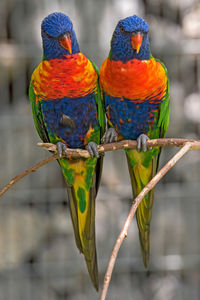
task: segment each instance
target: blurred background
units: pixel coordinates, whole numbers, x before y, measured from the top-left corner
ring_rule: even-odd
[[[0,172],[0,182],[1,188],[14,176],[49,155],[46,151],[37,147],[36,143],[40,141],[34,126],[29,102],[27,94],[31,73],[41,60],[42,54],[40,31],[41,21],[46,15],[55,11],[61,11],[69,15],[73,23],[82,52],[96,63],[99,67],[108,54],[112,33],[119,19],[135,14],[146,18],[150,26],[150,37],[152,54],[163,61],[168,69],[171,86],[171,105],[170,126],[167,137],[200,138],[200,4],[199,0],[85,0],[0,0],[0,137],[1,141]],[[0,199],[0,300],[75,300],[98,299],[98,295],[93,288],[88,275],[83,257],[78,251],[75,245],[64,182],[58,164],[54,161],[23,179]],[[151,247],[150,272],[147,276],[142,263],[135,219],[131,226],[128,235],[120,250],[108,294],[108,300],[132,299],[137,300],[173,300],[200,299],[200,151],[193,151],[186,155],[164,178],[156,187],[154,209],[151,228]],[[106,154],[105,158],[102,182],[96,205],[96,234],[101,288],[105,271],[112,248],[127,215],[132,198],[130,183],[125,157],[121,150]],[[161,156],[160,167],[178,150],[165,148]]]

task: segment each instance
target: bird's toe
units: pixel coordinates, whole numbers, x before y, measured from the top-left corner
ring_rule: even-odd
[[[89,142],[87,146],[87,149],[89,153],[91,156],[91,157],[95,157],[98,158],[99,156],[98,147],[97,149],[97,144],[94,142]]]
[[[59,142],[55,145],[57,145],[57,151],[60,158],[61,158],[63,153],[66,153],[67,149],[66,145],[62,142]]]
[[[118,135],[115,129],[113,128],[109,128],[105,133],[102,138],[101,141],[101,142],[107,144],[105,143],[109,143],[116,142],[117,141]]]
[[[147,151],[147,140],[149,140],[149,137],[145,134],[141,134],[137,139],[137,149],[140,153],[141,149],[144,153],[145,152]]]

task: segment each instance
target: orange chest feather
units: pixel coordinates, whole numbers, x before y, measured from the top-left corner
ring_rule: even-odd
[[[79,97],[83,97],[97,90],[97,74],[91,62],[83,55],[84,54],[79,53],[62,59],[43,60],[33,73],[32,80],[33,88],[36,95],[38,99],[42,99],[49,100],[57,99],[65,97],[75,98]]]
[[[141,61],[134,59],[126,63],[123,63],[119,61],[111,61],[108,57],[102,65],[100,72],[100,82],[101,86],[106,93],[114,97],[123,97],[134,101],[135,100],[138,102],[142,102],[150,98],[162,97],[165,94],[167,86],[167,77],[164,69],[160,62],[158,62],[154,59],[147,60]]]

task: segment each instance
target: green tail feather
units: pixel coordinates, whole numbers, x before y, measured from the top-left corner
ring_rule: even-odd
[[[98,190],[102,167],[103,159],[102,157],[98,159],[76,160],[70,161],[66,159],[61,159],[59,162],[62,168],[63,174],[66,180],[69,203],[70,212],[74,231],[76,244],[81,253],[83,253],[90,276],[96,290],[98,290],[99,281],[98,278],[98,270],[96,249],[95,230],[95,200]]]
[[[139,153],[135,150],[127,150],[126,152],[129,170],[134,198],[141,192],[144,187],[152,178],[156,173],[158,161],[158,153],[155,157],[155,152],[154,150],[143,153],[144,152]],[[150,224],[152,215],[153,201],[153,196],[154,192],[152,189],[142,200],[136,212],[136,216],[139,233],[140,243],[144,265],[147,270],[149,263],[150,247]]]
[[[75,239],[77,247],[80,251],[82,253],[83,253],[82,244],[80,239],[78,222],[77,209],[77,203],[74,190],[72,186],[67,186],[68,199],[69,203],[68,203],[69,205],[71,217],[72,223],[74,229]]]
[[[153,201],[153,191],[151,191],[142,201],[137,210],[136,215],[137,222],[139,231],[139,235],[141,248],[143,259],[144,265],[146,269],[148,269],[150,252],[150,224],[152,215]]]
[[[67,187],[69,201],[69,205],[72,222],[74,231],[76,244],[81,253],[84,255],[89,274],[96,290],[98,290],[99,283],[98,274],[97,256],[96,252],[95,229],[95,192],[93,188],[89,191],[89,201],[88,214],[85,227],[82,236],[82,242],[81,239],[80,233],[79,218],[77,212],[78,208],[77,204],[79,201],[75,195],[73,187]]]

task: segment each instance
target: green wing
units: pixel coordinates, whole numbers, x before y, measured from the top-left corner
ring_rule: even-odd
[[[41,104],[40,100],[36,102],[36,96],[33,89],[32,80],[29,87],[29,97],[31,104],[32,112],[36,129],[41,139],[45,142],[50,142],[47,130],[46,129],[42,115]]]
[[[158,127],[160,128],[160,133],[159,137],[164,137],[167,131],[169,123],[169,111],[170,113],[169,104],[169,94],[170,88],[169,84],[168,73],[167,69],[163,63],[160,60],[156,59],[156,61],[160,62],[164,69],[166,74],[167,79],[167,83],[166,94],[164,101],[161,103],[160,108],[158,123]]]
[[[94,68],[97,73],[98,77],[97,92],[95,95],[95,99],[97,106],[98,115],[98,119],[100,126],[100,137],[102,137],[105,131],[105,113],[104,109],[103,96],[101,92],[99,81],[99,71],[97,67],[94,62],[90,61],[92,64]],[[102,156],[97,160],[96,173],[96,194],[98,191],[99,187],[102,173],[103,163],[103,158]],[[100,141],[99,142],[100,144]]]
[[[105,115],[103,101],[101,94],[101,91],[99,81],[99,71],[97,67],[94,62],[90,61],[92,64],[94,68],[97,73],[98,77],[97,92],[95,95],[95,100],[97,105],[98,113],[98,120],[100,125],[101,131],[101,137],[104,134],[105,130]]]

